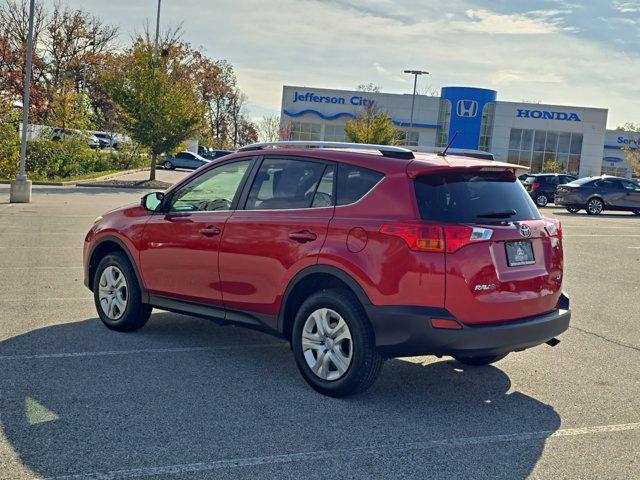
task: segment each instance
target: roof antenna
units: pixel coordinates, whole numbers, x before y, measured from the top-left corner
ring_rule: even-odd
[[[444,157],[445,157],[447,152],[456,138],[458,134],[458,131],[456,131],[449,142],[445,149],[440,153],[437,155]]]

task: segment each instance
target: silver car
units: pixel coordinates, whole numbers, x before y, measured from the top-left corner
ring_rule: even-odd
[[[183,151],[174,156],[165,156],[162,162],[163,168],[170,170],[175,168],[196,169],[203,165],[208,163],[211,161],[195,153],[188,151]]]
[[[570,213],[575,213],[584,208],[589,215],[598,215],[605,210],[630,211],[640,216],[640,187],[637,183],[624,178],[607,176],[599,177],[585,177],[557,187],[554,198],[554,204],[564,206]]]

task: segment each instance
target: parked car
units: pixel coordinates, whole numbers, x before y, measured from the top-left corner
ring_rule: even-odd
[[[177,168],[196,169],[210,162],[211,161],[193,152],[183,151],[173,156],[166,155],[163,159],[162,164],[163,168],[169,170]]]
[[[100,148],[107,148],[111,147],[117,149],[121,142],[117,135],[118,134],[111,134],[107,132],[95,131],[97,132],[92,132],[95,137],[99,140]]]
[[[93,134],[77,130],[64,129],[58,128],[54,128],[51,132],[51,139],[54,141],[62,141],[68,138],[73,138],[81,140],[87,142],[88,146],[95,149],[100,148],[100,142],[98,138]]]
[[[556,189],[559,185],[565,184],[576,180],[578,178],[569,174],[547,173],[543,173],[539,174],[529,174],[523,182],[525,188],[538,207],[545,207],[549,202],[553,202]]]
[[[575,213],[584,208],[589,215],[598,215],[605,210],[630,211],[640,216],[640,184],[624,178],[609,176],[600,177],[586,177],[558,187],[556,191],[554,202],[557,205],[565,206],[569,212]]]
[[[210,160],[214,160],[223,156],[233,153],[232,151],[224,150],[214,150],[203,146],[198,146],[198,154],[203,157]]]
[[[190,314],[273,333],[288,340],[302,377],[316,390],[329,396],[342,396],[366,389],[374,382],[385,358],[421,355],[449,355],[466,365],[490,365],[510,353],[546,343],[553,346],[570,323],[569,299],[562,293],[563,269],[562,232],[558,220],[543,218],[515,175],[520,166],[479,159],[414,153],[400,147],[353,145],[349,148],[303,148],[304,142],[284,142],[273,149],[257,143],[202,168],[166,191],[146,194],[139,205],[129,205],[100,216],[84,239],[84,282],[93,292],[98,315],[108,328],[120,331],[138,330],[148,322],[152,307]]]

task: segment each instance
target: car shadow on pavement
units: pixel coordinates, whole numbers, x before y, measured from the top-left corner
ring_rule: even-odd
[[[0,431],[20,462],[34,473],[45,477],[180,465],[305,452],[334,451],[337,459],[327,465],[310,462],[278,462],[280,471],[293,470],[293,478],[316,475],[337,465],[352,478],[528,478],[543,451],[546,437],[559,428],[560,418],[552,407],[512,388],[509,378],[498,366],[467,368],[452,360],[435,361],[430,357],[387,361],[378,382],[367,393],[344,399],[331,399],[312,391],[299,375],[287,343],[260,333],[234,327],[220,327],[208,321],[158,312],[144,329],[132,334],[113,333],[93,319],[41,328],[0,342]],[[214,472],[220,479],[242,474],[242,466]],[[363,453],[358,447],[371,447],[374,453]],[[74,352],[94,352],[77,356]]]

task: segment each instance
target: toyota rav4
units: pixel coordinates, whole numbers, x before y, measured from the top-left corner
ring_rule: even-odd
[[[254,145],[202,167],[165,192],[145,194],[140,204],[126,206],[99,217],[84,239],[84,283],[93,291],[97,312],[108,329],[131,332],[145,325],[153,308],[184,313],[263,330],[289,340],[299,371],[312,388],[329,396],[343,396],[366,389],[374,382],[385,358],[423,355],[450,356],[467,365],[487,365],[511,353],[545,343],[556,345],[557,336],[569,327],[569,299],[562,293],[563,271],[562,233],[558,220],[543,218],[517,178],[523,167],[489,160],[433,154],[419,154],[396,147],[288,143],[284,144]]]

